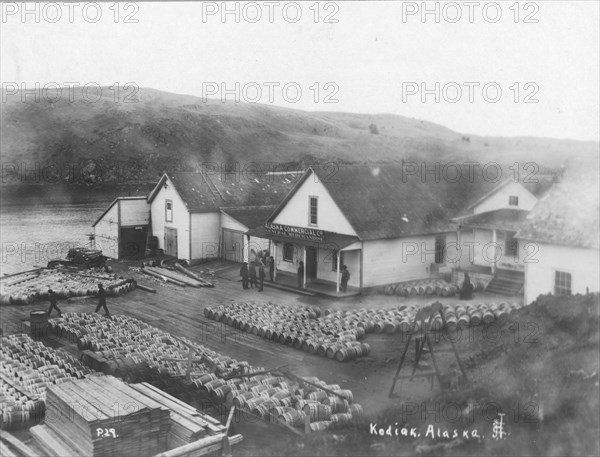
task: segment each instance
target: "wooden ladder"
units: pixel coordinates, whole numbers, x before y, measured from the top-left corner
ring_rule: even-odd
[[[408,339],[402,353],[392,384],[388,397],[395,397],[394,391],[398,380],[405,379],[411,380],[416,377],[428,377],[431,381],[431,388],[433,388],[433,377],[436,376],[441,389],[444,389],[444,384],[442,380],[442,376],[434,352],[430,337],[431,333],[431,324],[435,315],[440,314],[444,328],[447,324],[443,311],[443,307],[440,302],[436,302],[431,305],[421,309],[417,313],[411,328],[408,333]],[[415,337],[415,360],[411,374],[400,375],[412,338],[416,333],[420,333],[421,337]],[[432,364],[434,369],[417,373],[418,365],[425,351],[425,344],[427,344],[427,351],[430,355]],[[467,376],[453,340],[450,339],[453,351],[465,381],[467,380]]]

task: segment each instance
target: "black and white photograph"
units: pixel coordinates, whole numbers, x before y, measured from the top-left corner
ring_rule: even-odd
[[[571,0],[425,1],[283,1],[0,2],[0,456],[7,457],[269,457],[273,456],[576,457],[600,454],[600,2]]]

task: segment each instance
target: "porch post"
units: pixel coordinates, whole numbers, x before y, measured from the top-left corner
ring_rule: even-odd
[[[338,249],[336,253],[337,257],[337,266],[336,285],[336,293],[339,293],[340,291],[340,252]]]
[[[304,265],[303,272],[303,288],[306,288],[307,272],[307,250],[305,245],[303,248],[303,261]]]
[[[494,259],[492,265],[492,274],[496,274],[496,264],[497,244],[497,233],[496,229],[492,229],[492,242],[494,246]]]
[[[274,252],[273,256],[274,260],[274,269],[273,280],[276,281],[277,269],[276,264],[277,266],[277,242],[273,242],[273,246],[274,246],[273,250]]]

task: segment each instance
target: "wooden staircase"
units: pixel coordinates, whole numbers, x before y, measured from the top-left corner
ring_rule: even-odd
[[[513,296],[518,295],[522,292],[524,285],[524,273],[515,271],[497,270],[497,271],[494,277],[487,287],[486,292],[502,295]]]

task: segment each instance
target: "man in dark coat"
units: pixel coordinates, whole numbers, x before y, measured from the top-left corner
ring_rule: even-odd
[[[275,257],[271,256],[269,258],[269,265],[268,263],[269,269],[270,281],[273,282],[274,280],[274,275],[275,263],[274,258]]]
[[[101,308],[103,308],[105,312],[105,317],[110,317],[110,313],[109,312],[106,305],[106,292],[102,284],[98,284],[98,295],[99,301],[95,311],[97,314]]]
[[[251,260],[249,268],[250,286],[251,288],[258,287],[256,272],[256,262]]]
[[[303,288],[304,276],[304,265],[303,261],[300,261],[299,264],[298,271],[297,269],[298,288]]]
[[[258,269],[259,269],[258,274],[259,280],[259,284],[260,286],[258,290],[259,292],[263,291],[263,287],[265,275],[264,265],[261,260]]]
[[[469,300],[473,299],[473,285],[470,280],[469,274],[465,272],[465,275],[461,290],[459,296],[460,294],[460,299]]]
[[[247,262],[243,262],[241,267],[240,270],[240,275],[242,278],[242,283],[243,289],[248,289],[248,283],[249,275],[248,266]]]
[[[50,306],[47,312],[49,318],[54,308],[55,309],[56,309],[60,318],[62,315],[61,311],[57,305],[58,297],[55,292],[51,289],[48,290],[49,297],[48,299],[50,303]]]
[[[350,278],[350,274],[348,270],[346,265],[342,265],[341,280],[341,288],[343,292],[346,292],[347,288],[347,284]]]

